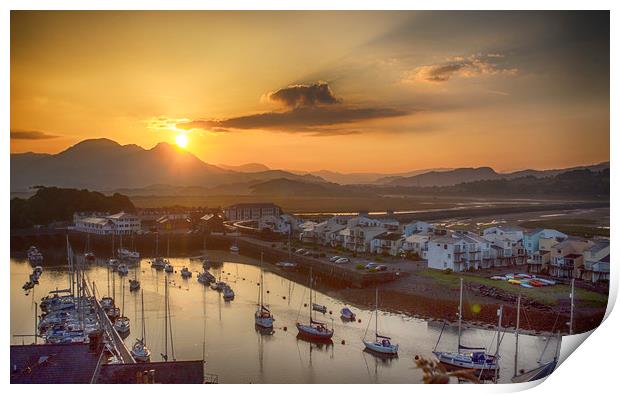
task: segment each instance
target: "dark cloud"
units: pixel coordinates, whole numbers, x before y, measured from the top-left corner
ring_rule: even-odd
[[[484,76],[503,75],[515,76],[518,72],[517,68],[507,66],[503,64],[503,56],[500,54],[491,53],[487,54],[479,54],[466,57],[455,57],[444,63],[422,66],[415,69],[406,76],[405,80],[409,82],[421,81],[434,82],[445,82],[456,76],[468,78]]]
[[[344,125],[359,121],[404,116],[410,112],[388,108],[357,108],[341,106],[327,107],[321,106],[317,107],[299,107],[283,112],[270,112],[217,120],[196,120],[177,124],[176,126],[183,129],[200,129],[217,131],[244,130],[267,130],[291,132],[304,132],[324,135],[337,134],[351,134],[357,132],[349,130],[335,130],[333,126]]]
[[[10,138],[17,140],[40,140],[57,138],[60,136],[50,134],[40,131],[18,130],[10,130]]]
[[[298,108],[296,107],[336,104],[342,101],[335,97],[328,84],[324,82],[318,82],[307,85],[292,85],[268,94],[269,100],[281,103],[288,107]]]

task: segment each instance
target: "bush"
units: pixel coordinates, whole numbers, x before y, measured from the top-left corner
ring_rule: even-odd
[[[357,253],[356,252],[352,252],[351,255],[353,257],[357,257]]]
[[[356,265],[356,269],[361,270],[365,269],[364,268],[364,265],[360,263]]]
[[[326,254],[324,252],[320,252],[319,255],[319,257],[326,257]]]
[[[446,274],[450,274],[454,271],[451,268],[447,268],[443,270],[443,273]]]
[[[373,267],[373,268],[368,269],[368,272],[377,272],[377,269]]]

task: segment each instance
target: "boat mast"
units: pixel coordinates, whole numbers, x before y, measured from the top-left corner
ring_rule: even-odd
[[[168,231],[167,238],[167,258],[171,257],[170,256],[170,234]]]
[[[124,304],[125,300],[124,283],[124,279],[121,279],[122,293],[122,305],[121,316],[125,317],[124,312]]]
[[[159,230],[156,234],[156,243],[155,256],[156,258],[159,257],[158,249],[159,239]]]
[[[375,323],[375,336],[377,339],[378,331],[378,286],[376,289],[376,307],[375,316],[376,314]]]
[[[312,279],[312,266],[310,269],[310,289],[309,293],[310,297],[309,307],[310,317],[310,321],[312,324],[312,313],[313,309],[312,300],[312,286],[313,288]]]
[[[141,291],[141,298],[142,320],[142,341],[145,346],[146,346],[145,326],[144,311],[144,299],[143,288]]]
[[[573,335],[574,314],[574,289],[575,281],[574,277],[571,281],[571,288],[570,299],[571,303],[570,310],[569,333],[569,335]]]
[[[263,301],[263,253],[261,250],[261,257],[260,276],[260,297],[259,299],[260,303],[261,311],[262,313]]]
[[[168,297],[168,283],[167,278],[163,278],[165,279],[165,308],[164,306],[165,312],[165,354],[163,355],[164,361],[168,361],[168,352],[167,354],[168,346],[168,307],[167,309],[168,301],[167,303]]]
[[[463,298],[463,278],[460,278],[460,296],[458,314],[458,347],[457,351],[460,353],[461,346],[461,342],[462,320]]]
[[[521,296],[521,294],[519,294],[517,302],[517,316],[516,320],[515,339],[515,345],[514,368],[514,374],[515,378],[517,376],[518,366],[518,360],[519,342],[519,338],[520,318]]]
[[[115,245],[114,230],[112,230],[112,258],[116,257],[115,256]]]
[[[498,361],[499,353],[500,341],[501,343],[500,338],[502,319],[503,309],[503,305],[500,305],[500,307],[498,311],[498,317],[497,338],[497,342],[495,356],[495,362],[496,366],[495,371],[495,381],[497,384],[498,374],[498,365],[499,367]]]

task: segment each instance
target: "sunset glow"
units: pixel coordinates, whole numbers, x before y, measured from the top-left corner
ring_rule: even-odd
[[[180,147],[182,148],[186,148],[188,144],[189,140],[186,134],[182,133],[183,134],[178,134],[175,139],[176,144]]]
[[[295,170],[374,171],[405,171],[422,168],[490,166],[500,171],[567,167],[609,160],[609,24],[600,23],[598,13],[542,12],[174,12],[11,12],[11,152],[57,153],[87,138],[108,138],[123,144],[136,144],[148,149],[169,138],[171,129],[192,154],[209,163],[262,163],[270,167]],[[192,143],[188,145],[176,130],[192,130]]]

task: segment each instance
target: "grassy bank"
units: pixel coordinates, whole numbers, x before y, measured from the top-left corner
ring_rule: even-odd
[[[466,283],[473,283],[497,288],[508,293],[516,295],[521,294],[525,297],[542,304],[553,306],[559,302],[569,300],[570,286],[562,284],[558,284],[554,286],[542,287],[529,289],[503,281],[498,281],[483,277],[464,273],[452,273],[448,274],[434,269],[425,269],[418,272],[417,275],[431,278],[440,285],[455,289],[459,289],[459,281],[462,276]],[[605,307],[608,299],[607,295],[584,289],[575,288],[575,298],[577,305],[588,307]]]
[[[609,237],[610,233],[609,228],[600,228],[598,222],[592,219],[578,218],[559,218],[557,219],[537,220],[527,221],[520,224],[522,227],[530,229],[537,228],[552,228],[570,235],[589,238],[595,236],[600,236]]]

